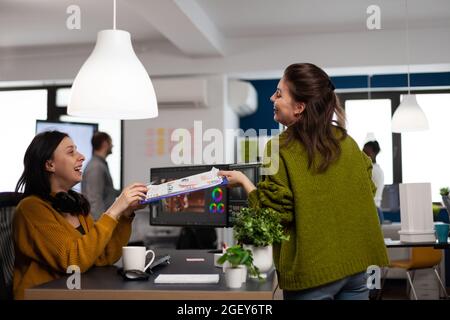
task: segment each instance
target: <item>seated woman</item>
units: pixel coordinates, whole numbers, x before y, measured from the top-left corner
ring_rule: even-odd
[[[145,198],[147,190],[145,185],[137,183],[126,187],[107,211],[106,211],[95,224],[90,214],[90,206],[86,198],[70,189],[82,180],[81,170],[84,156],[78,152],[76,146],[67,134],[56,131],[39,133],[27,148],[24,158],[24,171],[17,184],[16,191],[23,190],[25,198],[18,204],[14,218],[13,225],[15,248],[14,283],[13,287],[15,299],[24,299],[24,290],[64,276],[69,266],[78,266],[82,273],[94,266],[101,266],[113,264],[121,257],[121,247],[127,245],[131,232],[131,223],[136,209],[140,208],[137,201]]]

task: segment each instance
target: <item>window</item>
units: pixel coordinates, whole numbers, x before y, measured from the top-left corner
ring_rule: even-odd
[[[347,129],[349,134],[358,144],[361,149],[367,141],[375,139],[379,142],[381,150],[377,157],[377,161],[384,173],[384,184],[392,184],[393,180],[393,166],[391,122],[391,99],[374,99],[370,100],[364,99],[360,100],[346,100],[345,106],[347,121]]]
[[[450,154],[450,129],[449,125],[450,117],[450,94],[444,94],[418,94],[417,99],[418,103],[424,112],[429,122],[430,130],[426,131],[406,133],[401,133],[403,182],[407,183],[430,182],[432,189],[432,200],[435,202],[440,202],[441,198],[438,190],[443,187],[450,186],[450,175],[448,173]]]
[[[23,171],[23,159],[26,149],[35,135],[36,121],[38,119],[43,120],[47,119],[47,90],[18,90],[14,91],[0,91],[0,106],[1,110],[0,125],[0,150],[2,150],[2,157],[0,169],[0,192],[9,191],[14,191],[17,182]]]
[[[60,88],[56,90],[56,106],[59,107],[67,107],[68,103],[69,103],[70,95],[71,88]]]

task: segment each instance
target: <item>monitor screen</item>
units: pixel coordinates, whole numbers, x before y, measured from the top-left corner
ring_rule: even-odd
[[[245,174],[250,181],[255,185],[259,182],[259,178],[260,176],[259,172],[261,164],[259,163],[250,163],[246,164],[234,164],[230,165],[229,170],[238,170]],[[230,189],[230,201],[234,202],[238,202],[247,203],[247,195],[245,191],[242,187],[235,187]]]
[[[242,188],[228,188],[225,186],[218,186],[164,199],[150,205],[150,224],[155,225],[178,226],[198,226],[225,227],[230,226],[230,212],[237,211],[243,206],[247,206],[247,196],[245,192]],[[151,181],[156,184],[159,184],[196,174],[208,171],[214,167],[225,170],[239,170],[245,173],[252,182],[256,184],[259,178],[259,170],[260,164],[254,164],[232,165],[225,164],[223,165],[207,165],[191,166],[156,168],[151,168],[150,173]]]
[[[386,212],[395,212],[400,210],[399,188],[399,183],[394,183],[396,184],[388,184],[384,186],[383,192],[382,194],[381,209]]]
[[[228,192],[226,186],[219,186],[163,199],[150,205],[150,224],[155,225],[180,226],[213,226],[218,227],[227,225],[227,204]],[[191,166],[158,168],[151,168],[150,173],[151,181],[155,184],[159,184],[204,172],[211,170],[212,165],[202,165],[200,166]],[[227,167],[222,165],[214,165],[214,167],[221,169],[227,169]]]
[[[92,147],[91,140],[94,133],[98,128],[97,124],[78,123],[72,122],[53,122],[49,121],[37,120],[36,125],[36,134],[46,131],[51,131],[56,130],[62,132],[67,133],[76,145],[79,152],[84,155],[85,159],[83,163],[83,170],[89,161],[92,155]],[[81,185],[80,183],[73,187],[73,189],[78,192],[81,192]]]

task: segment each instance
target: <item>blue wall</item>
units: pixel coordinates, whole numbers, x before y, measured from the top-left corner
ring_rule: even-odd
[[[278,123],[273,120],[273,104],[270,100],[270,98],[275,91],[279,81],[277,78],[273,80],[255,80],[249,81],[255,88],[257,92],[258,98],[258,109],[254,114],[240,118],[240,128],[244,130],[251,129],[259,130],[260,129],[267,129],[267,130],[279,128]]]

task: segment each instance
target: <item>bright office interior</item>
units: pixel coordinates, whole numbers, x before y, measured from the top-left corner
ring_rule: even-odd
[[[404,0],[346,0],[342,1],[324,0],[192,0],[186,1],[164,0],[117,0],[117,28],[130,31],[135,51],[153,81],[173,80],[173,86],[165,89],[165,95],[178,94],[184,89],[176,84],[176,79],[206,78],[208,88],[203,97],[193,97],[204,102],[200,107],[190,103],[173,108],[161,102],[158,118],[146,120],[119,120],[74,118],[65,114],[71,84],[81,66],[93,49],[98,31],[112,28],[112,1],[65,0],[59,1],[33,0],[0,0],[0,70],[0,146],[2,153],[0,172],[0,192],[13,190],[21,172],[24,151],[35,134],[37,120],[88,122],[98,123],[98,129],[111,134],[115,147],[108,161],[116,189],[135,180],[149,182],[149,168],[170,166],[170,133],[176,128],[194,129],[194,121],[202,121],[203,131],[208,128],[237,129],[244,124],[257,130],[278,128],[275,122],[258,127],[258,114],[271,109],[269,99],[284,68],[293,62],[311,62],[323,68],[332,76],[337,92],[345,102],[348,130],[362,148],[369,134],[373,134],[380,143],[382,151],[377,159],[385,173],[385,184],[404,182],[432,182],[432,201],[440,202],[439,188],[450,185],[447,169],[450,152],[448,145],[450,107],[450,2],[446,0],[408,0],[408,20]],[[429,122],[430,130],[422,132],[391,134],[391,116],[407,89],[406,75],[411,72],[411,90],[417,92],[417,100]],[[228,83],[236,79],[248,81],[257,89],[258,109],[251,115],[229,107]],[[224,143],[225,162],[236,162],[238,158],[236,140],[229,136]],[[70,5],[78,6],[81,16],[79,28],[69,28]],[[135,240],[143,239],[150,228],[147,221],[136,228]],[[375,21],[372,5],[376,5],[378,14]],[[405,34],[406,21],[409,29],[408,43]]]

